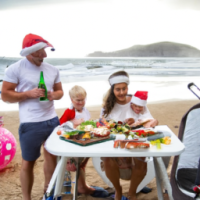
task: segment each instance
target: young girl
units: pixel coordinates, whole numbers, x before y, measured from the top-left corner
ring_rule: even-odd
[[[147,128],[149,127],[153,127],[157,125],[158,125],[158,120],[154,119],[151,114],[146,105],[147,104],[148,92],[146,91],[138,91],[132,96],[131,103],[131,108],[134,114],[134,117],[133,117],[135,121],[131,126],[136,126],[141,124],[142,122],[147,121],[147,122],[142,125]]]

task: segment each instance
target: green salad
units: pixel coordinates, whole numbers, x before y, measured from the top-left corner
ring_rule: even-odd
[[[68,131],[64,132],[64,135],[70,135],[71,136],[76,135],[80,132],[79,131],[75,131],[67,132]]]
[[[86,122],[82,122],[79,126],[76,127],[77,130],[81,130],[84,131],[85,127],[85,126],[90,125],[92,125],[94,129],[95,127],[96,129],[96,122],[92,121],[84,121]]]
[[[125,126],[123,125],[117,125],[116,128],[112,128],[111,131],[111,133],[116,134],[123,134],[129,131],[130,129],[130,127],[126,125]]]

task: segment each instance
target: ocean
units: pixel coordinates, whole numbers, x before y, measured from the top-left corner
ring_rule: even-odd
[[[53,58],[55,59],[50,58],[46,58],[45,61],[56,66],[60,70],[60,74],[63,82],[70,82],[77,78],[87,78],[95,76],[96,78],[100,76],[113,73],[114,71],[123,70],[127,71],[130,75],[147,76],[200,76],[200,58],[144,58],[138,57],[140,58]],[[0,79],[2,81],[5,70],[5,68],[21,58],[10,58],[0,57]]]
[[[160,57],[154,58],[107,58],[53,58],[46,58],[45,61],[55,66],[59,69],[65,95],[60,101],[55,101],[56,108],[60,108],[69,107],[70,101],[68,94],[69,89],[75,85],[81,85],[87,90],[87,106],[92,106],[101,105],[103,96],[109,88],[108,79],[109,75],[116,71],[123,70],[129,73],[131,83],[129,86],[129,93],[133,94],[138,90],[149,91],[148,103],[153,103],[161,101],[181,100],[198,99],[188,90],[187,85],[192,82],[193,82],[200,87],[200,58],[164,58]],[[5,68],[21,58],[0,58],[0,80],[2,80],[5,72]],[[0,110],[4,110],[12,107],[11,105],[7,106],[3,106],[0,100]]]

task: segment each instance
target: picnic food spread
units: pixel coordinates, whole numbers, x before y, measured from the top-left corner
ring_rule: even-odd
[[[105,127],[100,127],[102,128],[95,128],[92,130],[92,134],[93,133],[95,137],[105,137],[110,135],[110,130],[109,129]]]
[[[130,130],[131,129],[129,125],[120,121],[116,122],[112,121],[114,120],[109,120],[108,122],[104,120],[100,120],[100,125],[98,126],[104,126],[105,124],[107,128],[109,128],[112,134],[128,134]]]
[[[106,127],[101,127],[97,128],[96,123],[97,122],[91,121],[85,121],[75,128],[77,129],[75,129],[64,123],[62,127],[61,125],[57,131],[57,135],[59,135],[61,140],[62,140],[73,143],[78,145],[85,146],[98,143],[103,142],[110,140],[114,140],[115,139],[114,137],[110,137],[110,130]]]
[[[60,137],[60,139],[77,144],[86,145],[91,144],[95,144],[101,141],[106,141],[111,139],[114,140],[116,135],[122,134],[126,135],[124,140],[115,140],[113,147],[118,148],[119,147],[123,149],[147,149],[152,146],[156,146],[159,150],[161,148],[161,144],[168,145],[171,143],[171,139],[168,135],[167,138],[162,132],[154,131],[152,128],[144,129],[145,128],[134,130],[127,124],[120,121],[116,122],[113,120],[108,121],[102,118],[97,121],[87,121],[83,122],[78,126],[74,129],[66,131],[58,129],[57,133]]]
[[[140,137],[147,137],[153,135],[154,135],[157,133],[155,132],[150,129],[146,129],[142,130],[143,129],[139,130],[136,130],[132,131],[134,134]]]

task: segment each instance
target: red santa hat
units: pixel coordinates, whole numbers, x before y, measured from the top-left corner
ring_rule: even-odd
[[[21,52],[20,53],[21,56],[26,56],[39,50],[43,48],[49,47],[53,47],[50,49],[53,51],[55,50],[53,46],[47,41],[45,40],[41,37],[37,35],[31,34],[27,34],[29,35],[26,35],[23,41],[22,48]]]
[[[131,103],[141,106],[145,106],[147,104],[148,92],[146,91],[137,91],[134,95],[133,97],[132,95]]]

